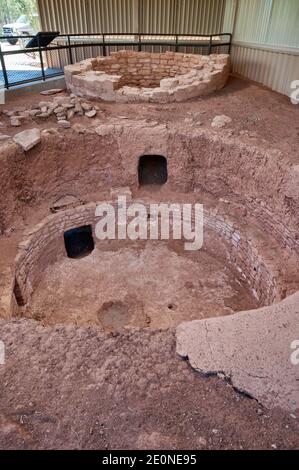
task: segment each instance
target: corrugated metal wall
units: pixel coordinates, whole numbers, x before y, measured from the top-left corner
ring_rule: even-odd
[[[299,80],[299,55],[286,53],[243,45],[233,45],[232,50],[232,55],[233,71],[240,75],[263,84],[276,91],[286,95],[290,96],[292,90],[290,86],[293,80]]]
[[[245,77],[261,83],[279,92],[289,96],[291,92],[291,82],[299,78],[299,0],[238,0],[236,6],[236,14],[234,22],[232,22],[233,39],[232,56],[233,71]],[[224,27],[228,16],[227,12],[224,22]]]
[[[136,4],[136,0],[37,0],[39,9],[40,19],[42,30],[58,30],[62,33],[83,33],[106,32],[116,32],[120,33],[133,32],[136,19],[134,15],[134,7]]]
[[[206,34],[217,33],[221,32],[226,0],[140,0],[140,31],[147,33],[166,33],[195,34],[199,33]]]
[[[279,46],[299,47],[299,0],[238,0],[238,6],[235,31],[234,32],[234,40],[265,45]]]
[[[59,30],[63,33],[111,32],[120,33],[140,32],[149,33],[200,33],[205,34],[221,32],[226,0],[38,0],[42,30]]]
[[[41,28],[45,31],[57,30],[63,33],[86,33],[88,29],[86,7],[86,2],[81,0],[38,0],[38,4]]]

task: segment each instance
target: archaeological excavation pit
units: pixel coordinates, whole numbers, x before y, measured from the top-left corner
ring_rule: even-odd
[[[120,442],[113,432],[123,413],[137,406],[144,424],[144,406],[155,417],[161,411],[160,424],[178,408],[178,423],[185,412],[194,419],[194,409],[205,410],[204,420],[212,419],[209,435],[224,422],[226,436],[231,430],[231,416],[236,412],[241,424],[249,414],[245,427],[255,419],[255,434],[261,427],[260,403],[246,398],[248,393],[270,408],[278,404],[293,412],[297,398],[292,385],[296,378],[290,362],[290,346],[297,328],[292,319],[298,317],[296,298],[299,287],[298,262],[298,170],[280,148],[238,134],[235,120],[222,129],[211,127],[214,114],[208,118],[205,111],[212,97],[194,109],[193,101],[168,109],[169,121],[165,123],[165,113],[152,104],[136,105],[97,104],[105,108],[117,109],[115,115],[94,120],[77,116],[71,128],[55,127],[54,120],[31,137],[40,141],[26,151],[12,139],[1,146],[0,226],[1,268],[0,303],[2,340],[7,346],[7,364],[1,369],[9,402],[5,409],[27,407],[38,439],[50,428],[55,442],[65,442],[68,432],[57,438],[57,421],[52,425],[48,418],[57,410],[73,424],[73,416],[88,408],[85,430],[89,440],[92,420],[101,417],[115,442]],[[193,251],[185,250],[185,240],[140,240],[120,239],[102,240],[98,238],[96,208],[102,203],[113,205],[115,211],[135,203],[144,205],[147,223],[152,224],[151,204],[203,204],[204,228],[203,248]],[[68,95],[59,97],[57,104],[68,107],[79,99]],[[136,428],[125,417],[122,422],[121,436]],[[41,421],[32,409],[42,410],[48,415]],[[170,404],[166,411],[156,403]],[[145,118],[144,107],[148,107],[150,117]],[[229,384],[247,394],[238,394]],[[97,439],[90,447],[99,448]],[[238,90],[232,97],[244,96]],[[272,343],[279,353],[273,354]],[[227,405],[230,409],[222,420]],[[216,374],[227,379],[224,383]]]
[[[8,6],[0,49],[3,91],[0,106],[0,457],[11,464],[15,454],[1,450],[58,450],[75,450],[74,460],[95,458],[99,464],[138,465],[135,449],[146,451],[147,463],[197,464],[205,451],[213,459],[213,450],[225,450],[228,460],[248,455],[246,450],[266,450],[268,462],[287,459],[279,450],[299,450],[299,105],[299,2],[294,0],[249,1],[243,0],[91,0],[9,0],[28,21],[31,33],[23,35],[16,9]],[[93,454],[77,450],[97,450]]]
[[[135,328],[156,329],[174,328],[184,321],[232,315],[240,311],[257,309],[277,302],[296,290],[298,280],[294,272],[296,253],[281,240],[291,243],[294,238],[280,229],[273,238],[274,213],[269,216],[262,205],[254,205],[244,194],[244,180],[231,176],[236,197],[231,192],[231,199],[224,199],[221,193],[228,188],[221,185],[226,162],[231,169],[231,162],[244,154],[244,174],[250,171],[247,154],[259,159],[263,151],[228,143],[219,138],[211,142],[205,133],[180,135],[160,125],[148,126],[144,123],[126,122],[119,125],[91,129],[83,143],[77,133],[69,132],[67,142],[61,134],[45,133],[40,148],[31,149],[30,158],[23,163],[29,194],[39,194],[39,200],[49,201],[43,217],[29,228],[20,242],[15,263],[15,274],[7,288],[12,285],[11,301],[6,307],[6,316],[33,318],[45,325],[65,323],[80,326],[97,326],[105,331]],[[150,223],[150,203],[204,202],[204,247],[197,251],[185,251],[184,240],[99,240],[96,235],[96,208],[98,203],[108,201],[117,210],[117,196],[126,196],[128,205],[134,201],[145,205]],[[230,160],[221,160],[221,169],[210,170],[210,154],[227,155]],[[7,149],[7,159],[19,158],[20,150],[15,146]],[[52,166],[46,176],[43,171],[43,160],[52,161]],[[259,220],[268,223],[269,231],[262,230]],[[2,213],[9,218],[8,207],[2,206]],[[260,189],[263,198],[264,182],[262,177]],[[194,152],[202,157],[194,161]],[[72,183],[76,178],[78,182],[75,188]],[[10,191],[21,191],[16,186]]]

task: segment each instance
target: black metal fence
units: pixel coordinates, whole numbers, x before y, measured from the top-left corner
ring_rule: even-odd
[[[129,49],[137,51],[160,52],[170,51],[201,54],[205,55],[213,53],[230,53],[231,43],[231,34],[227,33],[208,35],[150,34],[76,34],[58,35],[48,47],[41,47],[27,48],[26,45],[34,36],[0,36],[0,86],[8,89],[14,86],[41,80],[45,80],[63,75],[65,66],[93,57],[109,55],[113,52],[122,49]]]

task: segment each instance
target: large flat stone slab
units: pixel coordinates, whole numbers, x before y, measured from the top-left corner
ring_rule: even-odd
[[[217,373],[223,373],[239,391],[247,393],[268,408],[281,407],[293,412],[299,409],[299,366],[291,360],[291,356],[294,351],[291,346],[294,341],[299,339],[299,292],[272,306],[246,312],[241,312],[231,316],[188,322],[179,325],[176,332],[177,340],[177,353],[181,356],[189,359],[191,366],[195,369],[206,374]]]
[[[16,143],[22,147],[24,151],[28,151],[29,150],[39,143],[41,139],[41,134],[39,129],[35,128],[27,130],[26,130],[19,133],[15,135],[13,139],[15,143]]]

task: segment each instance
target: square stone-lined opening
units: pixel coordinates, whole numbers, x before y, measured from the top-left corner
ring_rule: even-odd
[[[94,249],[94,241],[92,233],[92,229],[91,225],[87,225],[65,231],[64,236],[64,240],[66,252],[68,257],[75,259],[84,257],[89,255]]]
[[[138,167],[138,177],[140,186],[147,185],[162,185],[166,183],[168,178],[167,160],[164,156],[156,155],[145,155],[140,157]]]

